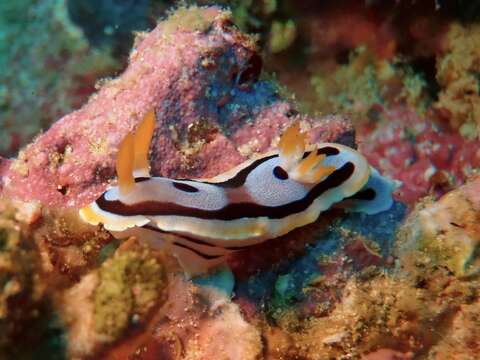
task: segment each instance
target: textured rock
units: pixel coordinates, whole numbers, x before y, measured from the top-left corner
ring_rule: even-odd
[[[480,271],[479,247],[480,243],[480,177],[475,177],[472,181],[445,195],[437,202],[423,205],[424,208],[418,209],[410,215],[402,231],[406,234],[398,244],[399,256],[405,256],[405,253],[420,250],[426,253],[439,264],[446,267],[458,276],[466,276],[476,274]]]
[[[109,180],[114,178],[114,162],[118,145],[150,109],[156,108],[157,126],[151,153],[153,173],[168,176],[210,176],[226,170],[244,160],[246,154],[268,149],[280,131],[296,113],[290,103],[282,100],[275,85],[271,81],[259,80],[262,64],[254,43],[254,39],[241,33],[231,25],[229,13],[214,7],[206,8],[187,8],[181,8],[148,34],[140,34],[131,53],[128,69],[116,79],[104,82],[99,91],[81,109],[63,117],[22,151],[3,177],[4,191],[7,195],[31,200],[36,199],[49,206],[78,207],[90,202],[104,190]],[[346,133],[351,132],[349,125],[342,119],[334,118],[328,120],[327,130],[317,140],[332,141],[340,138],[352,140]],[[320,124],[325,129],[325,123],[316,119],[306,119],[306,123]]]

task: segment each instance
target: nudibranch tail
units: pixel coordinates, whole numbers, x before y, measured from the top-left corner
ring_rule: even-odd
[[[342,205],[350,212],[361,212],[370,215],[388,210],[392,205],[394,201],[392,195],[393,191],[400,187],[402,183],[390,179],[381,175],[375,168],[370,167],[370,176],[368,182],[364,185],[362,189],[352,196],[346,199]]]
[[[134,161],[134,135],[130,132],[124,139],[120,145],[117,157],[116,165],[116,169],[118,180],[118,186],[121,194],[124,195],[128,194],[133,188],[135,184],[133,173]]]
[[[153,109],[147,113],[147,114],[139,125],[135,133],[134,138],[134,164],[133,169],[135,177],[150,177],[150,169],[148,155],[152,137],[154,131],[156,118],[154,109]]]

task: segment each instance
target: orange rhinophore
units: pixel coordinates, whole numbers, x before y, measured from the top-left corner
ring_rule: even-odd
[[[139,125],[136,131],[134,141],[134,163],[133,170],[137,177],[142,176],[146,177],[150,176],[148,155],[152,137],[155,126],[155,113],[153,109],[149,111],[143,120]]]
[[[120,145],[117,157],[116,165],[116,169],[118,180],[118,186],[122,195],[126,195],[134,188],[135,182],[133,173],[134,161],[134,137],[132,133],[128,133]]]

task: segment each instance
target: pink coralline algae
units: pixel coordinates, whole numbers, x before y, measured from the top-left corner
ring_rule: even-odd
[[[224,171],[243,161],[252,153],[265,151],[273,146],[281,130],[297,116],[292,104],[283,100],[272,82],[259,79],[262,68],[262,61],[255,46],[253,38],[243,34],[233,27],[226,13],[215,7],[178,10],[169,20],[161,23],[151,33],[138,35],[135,46],[131,53],[128,67],[118,78],[107,81],[86,105],[56,122],[51,128],[23,150],[2,177],[4,194],[29,200],[35,199],[48,206],[61,207],[79,207],[91,201],[104,191],[109,181],[114,178],[114,163],[119,143],[153,107],[156,111],[157,126],[150,154],[153,174],[174,177],[208,177]],[[304,124],[320,125],[321,135],[312,132],[313,140],[330,141],[338,140],[352,145],[353,138],[350,126],[344,119],[334,117],[326,119],[305,119]]]
[[[374,125],[370,124],[359,127],[359,147],[371,164],[393,178],[402,181],[403,185],[397,192],[397,197],[402,201],[412,204],[421,197],[427,195],[439,195],[465,182],[467,178],[473,174],[473,169],[480,167],[480,140],[465,140],[458,132],[449,131],[441,126],[421,117],[414,112],[401,106],[388,110],[379,110],[384,117],[384,121]]]

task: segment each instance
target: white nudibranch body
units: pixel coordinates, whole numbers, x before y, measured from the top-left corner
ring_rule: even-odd
[[[286,130],[280,140],[278,152],[271,152],[246,162],[226,173],[210,179],[172,179],[161,177],[150,177],[148,165],[148,151],[155,123],[155,115],[152,110],[140,125],[134,135],[129,134],[121,144],[117,160],[118,185],[111,187],[95,201],[79,211],[82,219],[93,225],[101,224],[115,236],[119,238],[135,236],[175,255],[186,272],[191,275],[200,274],[223,262],[229,253],[285,234],[296,228],[314,222],[322,212],[335,205],[343,206],[348,211],[360,211],[370,215],[389,209],[393,202],[391,194],[396,187],[395,183],[379,174],[360,153],[344,145],[333,143],[325,143],[307,147],[304,134],[300,130],[298,122]]]

